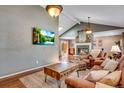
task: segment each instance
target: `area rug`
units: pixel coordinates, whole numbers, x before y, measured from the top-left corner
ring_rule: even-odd
[[[19,79],[25,86],[25,87],[30,88],[58,88],[57,83],[58,82],[54,79],[50,77],[47,77],[47,82],[45,82],[45,76],[43,71],[39,71],[41,72],[37,72],[26,76]],[[80,71],[79,74],[80,72],[80,77],[78,78],[83,78],[85,76],[89,73],[89,70],[84,70],[86,71]],[[61,84],[61,88],[66,88],[66,86],[65,82],[64,82],[66,77],[64,77],[63,79],[62,77]],[[77,74],[75,70],[74,72],[69,75],[70,76],[77,77]]]

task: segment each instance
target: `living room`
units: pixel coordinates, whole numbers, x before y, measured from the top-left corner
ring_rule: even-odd
[[[124,88],[124,68],[124,58],[123,54],[124,48],[124,15],[123,10],[124,6],[114,5],[110,6],[110,5],[57,5],[10,5],[4,5],[0,7],[0,33],[0,56],[0,87],[3,88],[50,88],[65,88],[69,87],[80,88],[98,88],[96,87],[105,88]],[[50,9],[55,9],[53,8],[57,9],[56,12],[50,12]],[[53,13],[57,13],[57,15]]]

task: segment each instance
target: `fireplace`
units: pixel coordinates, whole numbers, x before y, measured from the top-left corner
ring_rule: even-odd
[[[88,53],[91,49],[91,43],[76,43],[75,46],[75,54],[78,55],[82,52],[81,51],[87,52]]]

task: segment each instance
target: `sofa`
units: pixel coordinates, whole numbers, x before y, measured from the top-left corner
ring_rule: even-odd
[[[74,78],[70,77],[72,78],[68,78],[65,80],[65,84],[67,84],[67,88],[95,88],[96,84],[96,83],[91,82],[87,80],[79,78]],[[117,87],[124,88],[124,68],[122,71],[121,80],[118,86],[115,87],[119,88]]]
[[[65,79],[65,83],[69,89],[70,87],[73,88],[95,88],[97,83],[98,82],[92,82],[88,80],[76,77],[77,78],[71,77],[69,77]],[[124,88],[124,56],[123,56],[117,61],[119,62],[118,69],[116,69],[115,73],[117,71],[121,71],[120,81],[119,81],[118,85],[114,86],[115,87],[119,87]],[[110,74],[113,72],[108,73]]]
[[[103,64],[103,61],[107,60],[108,59],[110,59],[106,57],[106,59],[100,61],[101,60],[96,60],[98,61],[94,62],[94,66],[90,69],[94,70],[98,70],[103,69],[102,62]],[[121,58],[117,60],[120,64],[124,59],[124,55],[120,56],[122,57],[118,57]]]

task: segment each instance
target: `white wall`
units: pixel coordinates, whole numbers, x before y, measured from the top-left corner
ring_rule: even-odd
[[[94,34],[94,37],[98,37],[109,36],[121,35],[122,33],[123,31],[124,33],[124,29],[118,29],[116,30],[103,31],[97,32],[92,33]]]
[[[113,36],[106,36],[98,37],[94,37],[95,42],[96,40],[96,46],[95,44],[94,49],[99,49],[104,48],[106,52],[107,51],[111,51],[112,46],[116,44],[114,43],[121,40],[121,35],[115,35]],[[102,40],[102,45],[100,47],[98,43],[100,41],[98,40]]]
[[[45,65],[50,63],[57,62],[58,62],[58,22],[58,18],[51,18],[48,14],[41,6],[36,5],[34,6],[0,6],[0,77],[3,76],[18,72],[33,68]],[[34,27],[36,26],[47,29],[50,31],[56,32],[55,33],[56,36],[55,41],[55,45],[37,45],[33,46],[32,43],[32,27]]]

